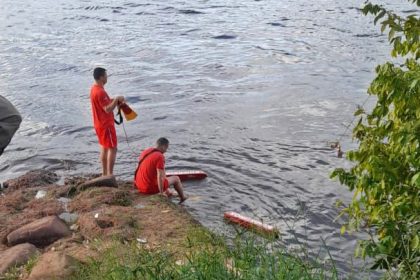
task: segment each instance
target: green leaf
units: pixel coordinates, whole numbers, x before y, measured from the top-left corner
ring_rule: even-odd
[[[420,172],[416,174],[412,177],[411,182],[411,184],[416,185],[414,186],[420,187]]]
[[[410,86],[410,90],[413,90],[416,86],[419,80],[417,79],[413,80],[413,81]]]
[[[387,11],[383,10],[375,17],[374,22],[375,26],[377,22],[377,21],[381,19],[386,13],[386,12]]]
[[[418,233],[417,236],[416,234],[412,240],[411,241],[411,245],[410,243],[411,249],[415,250],[415,249],[419,248],[419,244],[420,242]]]
[[[395,35],[396,30],[393,28],[392,27],[389,33],[389,37],[388,37],[390,41]]]
[[[384,33],[385,29],[386,29],[387,25],[386,23],[382,23],[381,29],[381,33]]]

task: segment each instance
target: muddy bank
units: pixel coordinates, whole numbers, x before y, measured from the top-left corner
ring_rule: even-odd
[[[86,182],[98,176],[90,175],[66,178],[63,185],[57,185],[58,176],[54,173],[40,170],[30,172],[20,177],[7,182],[8,188],[0,192],[0,262],[7,260],[9,265],[0,272],[0,279],[6,276],[10,279],[35,279],[45,277],[41,265],[55,271],[61,271],[56,276],[64,277],[73,271],[65,269],[77,262],[82,263],[98,256],[108,243],[117,241],[123,244],[134,241],[151,250],[158,248],[168,248],[173,252],[182,251],[181,244],[191,229],[202,227],[182,208],[159,196],[141,196],[130,182],[118,181],[116,186],[96,184],[92,187],[86,186]],[[36,250],[21,250],[22,243],[27,247],[35,244]],[[57,259],[57,263],[50,263],[50,259]],[[50,256],[51,252],[56,252],[57,256]],[[32,264],[25,266],[28,260]],[[37,266],[37,261],[42,262]],[[35,272],[31,275],[33,268]]]

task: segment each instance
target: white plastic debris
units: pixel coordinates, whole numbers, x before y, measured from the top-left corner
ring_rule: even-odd
[[[97,219],[99,218],[99,213],[97,213],[93,216]]]
[[[136,205],[135,204],[134,208],[139,209],[143,209],[146,207],[142,204],[140,203]]]
[[[35,198],[38,199],[44,198],[46,196],[47,192],[43,190],[39,190],[36,194]]]
[[[145,239],[139,238],[135,239],[140,243],[142,244],[146,244],[147,242],[147,240]]]

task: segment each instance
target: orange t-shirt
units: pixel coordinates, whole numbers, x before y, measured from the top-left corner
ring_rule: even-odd
[[[165,168],[165,158],[163,154],[159,151],[152,151],[156,148],[149,148],[142,152],[139,158],[139,161],[144,158],[144,156],[148,155],[141,164],[139,169],[137,170],[135,183],[138,189],[141,193],[150,194],[159,193],[157,178],[157,169],[164,170]]]
[[[90,95],[92,110],[93,117],[94,127],[99,130],[108,128],[114,125],[114,116],[113,112],[107,113],[104,109],[104,107],[110,104],[112,100],[108,95],[102,86],[94,84],[91,89]]]

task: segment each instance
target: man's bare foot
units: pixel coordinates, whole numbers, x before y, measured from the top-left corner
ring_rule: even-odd
[[[184,195],[180,200],[179,204],[181,204],[188,199],[188,196],[186,195]]]

